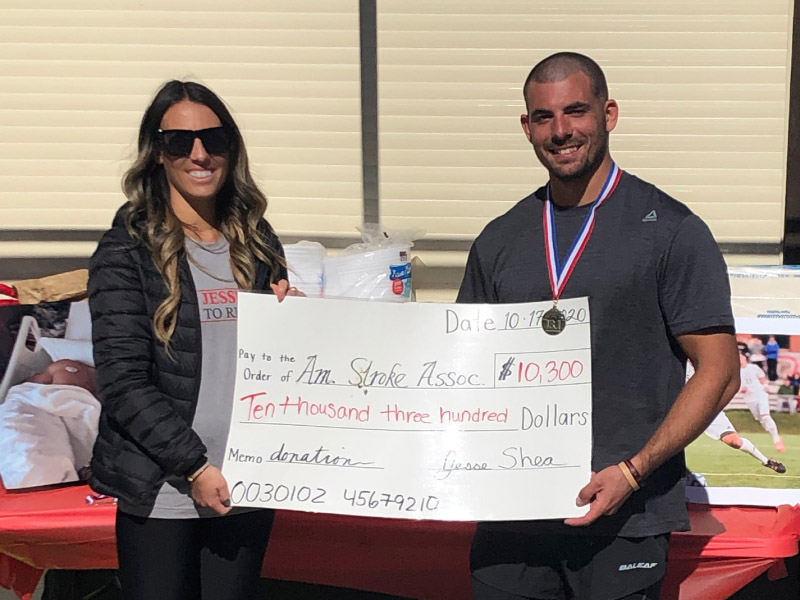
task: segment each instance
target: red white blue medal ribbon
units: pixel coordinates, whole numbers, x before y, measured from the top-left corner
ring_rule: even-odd
[[[551,197],[550,184],[547,185],[543,214],[543,220],[545,247],[549,278],[554,301],[559,299],[572,272],[587,244],[594,227],[596,210],[609,197],[616,187],[620,178],[621,170],[616,164],[612,162],[612,167],[599,195],[592,203],[586,217],[563,262],[559,265],[553,204]]]

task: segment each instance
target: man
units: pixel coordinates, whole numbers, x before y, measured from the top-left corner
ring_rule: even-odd
[[[789,414],[797,414],[798,396],[800,392],[800,372],[795,371],[786,376],[784,383],[784,386],[790,389],[791,393],[787,400],[789,410]]]
[[[764,466],[780,474],[787,472],[784,464],[778,461],[768,458],[747,438],[740,436],[731,422],[723,410],[713,420],[705,430],[704,433],[712,439],[720,441],[730,447],[741,451],[753,457]],[[686,365],[687,381],[691,378],[694,373],[694,368],[690,362]]]
[[[769,336],[768,343],[766,344],[764,349],[767,363],[769,381],[776,381],[778,377],[777,370],[778,361],[780,349],[779,345],[776,340],[775,336]]]
[[[771,437],[775,447],[780,452],[785,452],[785,446],[779,433],[775,422],[770,413],[769,397],[765,387],[766,383],[766,378],[764,373],[757,365],[750,363],[744,354],[740,354],[740,371],[741,389],[747,406],[754,418]]]
[[[782,474],[787,471],[784,464],[776,460],[768,458],[747,438],[740,436],[724,412],[720,412],[706,429],[704,433],[713,439],[720,441],[732,448],[739,450],[751,456],[760,462],[763,466],[776,472]]]
[[[521,118],[523,131],[550,177],[548,184],[490,223],[473,244],[458,299],[462,302],[506,303],[557,299],[563,291],[565,297],[589,296],[591,318],[593,430],[592,477],[578,495],[577,505],[589,507],[585,516],[566,520],[479,524],[470,556],[475,599],[586,599],[657,598],[665,569],[670,531],[688,528],[683,485],[683,448],[701,433],[739,388],[729,286],[723,259],[707,227],[688,209],[653,186],[617,169],[609,153],[609,135],[618,121],[618,104],[609,97],[603,72],[593,60],[575,53],[560,53],[543,60],[531,72],[523,88],[527,112]],[[684,367],[687,357],[696,365],[696,375],[684,386]],[[554,334],[559,331],[557,308],[547,327]],[[559,270],[566,258],[573,267]]]

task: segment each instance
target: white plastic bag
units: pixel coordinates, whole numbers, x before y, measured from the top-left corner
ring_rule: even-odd
[[[325,258],[325,269],[324,297],[349,298],[405,302],[412,298],[412,278],[410,250],[419,232],[402,231],[396,232],[386,232],[375,224],[367,224],[362,231],[363,242],[351,245],[343,250],[339,255]]]

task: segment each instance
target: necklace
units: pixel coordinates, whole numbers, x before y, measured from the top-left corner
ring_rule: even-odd
[[[592,234],[595,221],[595,212],[613,192],[620,178],[621,171],[616,163],[612,163],[610,171],[598,196],[592,203],[589,211],[563,262],[559,262],[554,212],[549,182],[546,189],[546,199],[543,205],[543,228],[546,259],[550,284],[553,298],[553,307],[544,314],[541,321],[543,330],[550,335],[557,335],[564,331],[566,324],[566,315],[558,307],[558,301],[568,281]]]
[[[188,249],[185,251],[188,261],[200,271],[212,279],[225,283],[234,283],[236,278],[226,278],[215,275],[208,270],[193,257],[191,252]],[[228,246],[226,245],[220,250],[214,250],[206,248],[197,242],[193,240],[196,246],[212,254],[218,255],[223,254],[228,251]]]

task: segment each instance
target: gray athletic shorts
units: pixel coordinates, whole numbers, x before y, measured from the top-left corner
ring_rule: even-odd
[[[531,535],[479,529],[474,540],[470,558],[473,581],[474,600],[528,599],[545,600],[617,600],[626,598],[658,599],[660,584],[666,572],[669,546],[669,534],[638,538],[598,536],[540,534]]]

